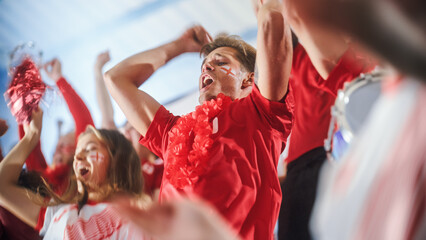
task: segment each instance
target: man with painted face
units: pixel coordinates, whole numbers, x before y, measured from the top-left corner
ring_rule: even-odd
[[[274,0],[263,4],[258,12],[258,51],[237,37],[221,35],[212,41],[208,33],[200,26],[191,27],[179,38],[162,46],[132,56],[124,60],[107,72],[105,78],[108,89],[127,117],[129,121],[142,135],[140,142],[165,161],[164,175],[160,193],[160,201],[169,201],[183,196],[202,198],[214,207],[243,239],[273,239],[273,230],[277,219],[281,197],[281,193],[276,169],[279,156],[284,147],[292,126],[293,117],[292,113],[293,99],[288,87],[292,53],[291,33],[278,2]],[[199,80],[200,96],[199,100],[202,105],[198,106],[195,111],[182,117],[174,116],[149,95],[137,88],[143,83],[159,68],[175,57],[187,52],[200,52],[205,56],[202,66]],[[256,77],[254,71],[256,60],[258,69]]]

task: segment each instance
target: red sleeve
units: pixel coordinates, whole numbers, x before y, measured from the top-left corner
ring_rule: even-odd
[[[32,170],[36,171],[41,172],[47,168],[47,164],[41,149],[40,141],[39,140],[37,144],[26,160],[26,166],[28,170]],[[25,133],[22,125],[19,125],[19,136],[21,140],[24,137]]]
[[[79,134],[85,131],[88,124],[94,126],[93,120],[89,111],[87,107],[84,102],[67,81],[62,77],[56,83],[64,98],[74,119],[75,123],[75,131],[76,141],[77,141]]]
[[[45,207],[42,207],[40,210],[36,226],[35,225],[35,230],[39,233],[42,228],[44,224],[46,209]]]
[[[175,116],[162,106],[161,106],[156,113],[154,118],[149,127],[145,135],[140,138],[139,142],[160,158],[164,160],[166,159],[165,155],[168,144],[168,133],[175,124],[180,117]]]
[[[291,131],[293,125],[294,115],[293,117],[294,109],[294,98],[290,86],[284,98],[280,102],[276,101],[271,101],[262,96],[256,84],[253,89],[250,95],[241,101],[251,101],[255,107],[257,112],[261,117],[263,121],[268,123],[284,143],[288,136]]]

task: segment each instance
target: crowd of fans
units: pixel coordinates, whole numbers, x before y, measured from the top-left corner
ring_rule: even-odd
[[[93,68],[98,106],[102,114],[102,126],[95,126],[88,108],[62,74],[62,64],[57,58],[45,63],[43,69],[54,82],[64,98],[75,123],[75,131],[60,136],[50,167],[46,162],[40,147],[43,113],[40,108],[33,109],[30,121],[19,126],[20,141],[7,153],[1,154],[0,171],[0,239],[225,239],[426,239],[426,124],[426,35],[425,6],[421,1],[379,0],[342,1],[338,0],[255,0],[252,5],[258,21],[257,46],[253,47],[237,36],[221,34],[213,38],[202,26],[193,26],[173,40],[155,48],[132,55],[105,72],[103,67],[111,59],[108,51],[98,54]],[[185,53],[200,53],[203,58],[199,80],[199,104],[193,112],[176,117],[140,87],[160,68],[165,67],[169,61]],[[379,77],[381,87],[378,101],[370,101],[358,107],[369,111],[358,132],[352,131],[350,141],[343,132],[348,126],[334,121],[336,98],[346,90],[345,105],[360,88],[355,85],[348,91],[349,83],[362,80],[362,88],[369,88],[372,76]],[[343,156],[336,159],[324,144],[325,139],[346,142],[347,150],[334,143],[334,150],[344,150]],[[110,94],[128,120],[122,127],[116,125]],[[285,178],[279,178],[277,169],[280,156],[287,147]],[[0,136],[7,131],[7,123],[0,119]]]

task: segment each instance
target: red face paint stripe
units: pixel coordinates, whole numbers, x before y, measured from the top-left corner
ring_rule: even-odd
[[[225,71],[225,74],[235,77],[235,74],[233,73],[231,68],[228,69],[224,67],[221,67],[221,69]]]

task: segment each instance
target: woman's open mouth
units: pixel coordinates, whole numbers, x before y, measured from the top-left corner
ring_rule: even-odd
[[[85,168],[82,168],[79,170],[80,176],[84,177],[85,175],[89,173],[89,169]]]

